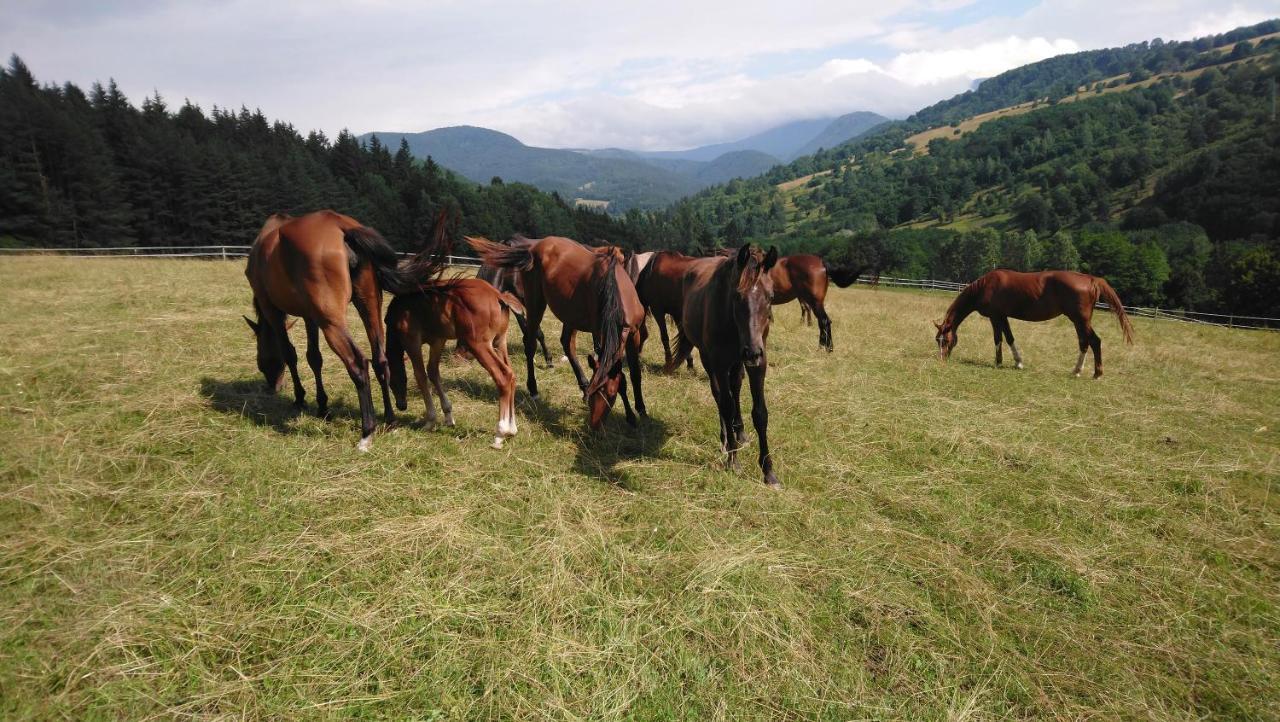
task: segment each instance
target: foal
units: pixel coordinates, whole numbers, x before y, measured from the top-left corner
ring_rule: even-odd
[[[935,322],[940,359],[946,360],[958,342],[957,329],[966,317],[975,311],[991,320],[995,345],[995,365],[1002,365],[1002,335],[1009,344],[1014,356],[1016,368],[1023,368],[1022,358],[1014,340],[1008,320],[1046,321],[1065,314],[1074,324],[1079,344],[1079,356],[1073,374],[1079,377],[1088,348],[1094,350],[1094,379],[1103,375],[1101,340],[1092,328],[1091,320],[1095,304],[1100,300],[1105,301],[1117,318],[1127,343],[1132,344],[1133,330],[1119,297],[1105,279],[1071,271],[1047,271],[1028,273],[999,269],[990,272],[966,286],[949,307],[942,322]]]
[[[486,282],[472,278],[427,282],[421,292],[396,296],[390,304],[386,318],[388,333],[387,349],[390,372],[390,384],[399,411],[407,409],[407,377],[403,357],[407,353],[413,365],[416,381],[425,402],[428,429],[434,427],[437,419],[428,380],[439,396],[446,426],[454,426],[452,407],[441,382],[438,364],[447,340],[456,339],[492,377],[499,394],[499,415],[493,448],[502,449],[504,439],[517,434],[514,398],[515,378],[509,362],[506,342],[510,311],[523,312],[523,306],[512,294],[498,291]],[[424,344],[430,346],[429,364],[425,369],[421,349]]]

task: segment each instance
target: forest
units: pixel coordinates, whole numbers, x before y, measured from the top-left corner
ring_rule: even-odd
[[[243,108],[205,110],[187,101],[174,108],[157,94],[134,106],[111,80],[85,92],[73,84],[42,84],[16,55],[0,73],[0,245],[69,247],[248,244],[267,214],[336,207],[377,228],[402,250],[418,247],[444,209],[458,220],[457,232],[499,237],[556,234],[631,248],[671,248],[696,253],[749,241],[873,264],[885,274],[967,281],[994,267],[1076,269],[1108,277],[1129,304],[1280,317],[1280,126],[1273,115],[1280,64],[1280,20],[1212,37],[1181,43],[1152,42],[1052,58],[987,79],[978,88],[832,149],[822,150],[755,178],[716,185],[661,210],[612,215],[573,206],[559,195],[498,178],[477,184],[411,152],[403,141],[396,150],[344,130],[332,139]],[[1035,109],[984,123],[968,133],[957,128],[963,118],[1030,100]],[[939,123],[957,126],[954,134],[915,149],[906,139]]]

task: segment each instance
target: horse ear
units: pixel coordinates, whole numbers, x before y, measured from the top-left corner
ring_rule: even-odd
[[[736,257],[736,261],[739,266],[745,267],[749,260],[751,251],[751,244],[744,244],[738,251]]]
[[[779,253],[776,246],[771,246],[764,260],[763,270],[767,271],[773,267],[777,262]]]
[[[256,335],[259,329],[259,324],[250,319],[246,316],[242,316],[242,317],[254,333]]]
[[[936,321],[932,321],[933,324],[939,332],[942,328],[942,324]]]

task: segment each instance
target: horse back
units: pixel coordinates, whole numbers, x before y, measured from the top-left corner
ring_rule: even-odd
[[[256,296],[289,315],[313,318],[343,313],[351,295],[350,259],[344,237],[344,231],[361,225],[355,219],[332,211],[319,211],[302,216],[281,220],[275,217],[268,220],[251,250],[246,272]]]

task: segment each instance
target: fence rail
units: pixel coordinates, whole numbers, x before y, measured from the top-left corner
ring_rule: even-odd
[[[199,258],[232,259],[247,256],[250,245],[223,245],[219,246],[151,246],[107,248],[0,248],[0,257],[19,255],[52,255],[75,258],[124,257],[149,258]],[[1280,330],[1280,318],[1126,306],[1126,313],[1136,317],[1245,329]],[[936,279],[913,279],[882,276],[878,279],[878,285],[926,290],[935,290],[955,293],[963,289],[966,284]],[[477,257],[451,255],[447,258],[452,266],[477,267],[481,264]],[[859,278],[857,283],[870,284],[877,282],[870,278]],[[1099,303],[1097,308],[1110,310],[1106,303]]]

